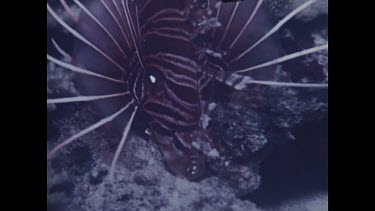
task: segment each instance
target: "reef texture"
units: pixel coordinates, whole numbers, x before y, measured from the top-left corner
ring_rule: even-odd
[[[105,127],[88,135],[62,152],[57,158],[50,163],[47,183],[48,187],[48,200],[50,210],[90,210],[222,210],[242,210],[249,209],[256,210],[256,206],[252,202],[239,200],[235,194],[235,190],[217,177],[211,177],[199,182],[190,182],[185,179],[174,176],[165,170],[161,155],[156,146],[152,141],[132,135],[128,140],[119,162],[115,176],[117,180],[113,185],[109,185],[108,178],[109,165],[118,141],[118,136],[108,136],[109,127]],[[81,107],[78,111],[70,113],[70,118],[58,122],[61,133],[74,132],[87,124],[95,118],[86,106]],[[249,186],[259,186],[258,175],[252,175],[251,170],[248,177],[252,178],[252,182],[247,182]]]

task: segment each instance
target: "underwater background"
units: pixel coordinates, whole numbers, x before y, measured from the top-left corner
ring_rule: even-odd
[[[242,91],[232,92],[224,86],[217,88],[216,93],[228,93],[225,95],[215,94],[217,106],[211,115],[210,127],[215,131],[214,139],[219,142],[225,157],[231,157],[230,162],[225,160],[211,164],[212,171],[216,174],[198,182],[191,182],[185,179],[176,177],[166,170],[162,157],[155,143],[141,131],[133,130],[125,146],[117,165],[118,174],[122,175],[114,189],[109,189],[106,180],[110,163],[121,135],[113,132],[110,124],[105,125],[81,138],[69,146],[63,149],[57,157],[47,163],[47,202],[48,210],[187,210],[301,210],[321,211],[328,210],[328,89],[306,89],[256,86],[252,86]],[[328,0],[318,0],[315,4],[288,22],[278,33],[283,51],[287,54],[328,43]],[[85,103],[47,105],[47,150],[64,139],[97,121],[100,117]],[[281,81],[308,82],[328,82],[328,51],[321,51],[275,66],[275,79]],[[47,63],[47,99],[80,95],[74,84],[74,74],[52,63]],[[305,2],[304,0],[265,0],[265,6],[276,22],[292,10]],[[63,29],[47,15],[47,43],[51,42],[51,36],[60,44],[72,48],[72,40],[66,37]],[[68,16],[61,7],[57,11],[63,18]],[[49,43],[47,52],[55,51]],[[58,1],[49,1],[52,6],[58,5]]]

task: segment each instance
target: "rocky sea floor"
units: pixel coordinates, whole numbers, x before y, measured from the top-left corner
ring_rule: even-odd
[[[47,163],[47,201],[48,210],[70,210],[74,211],[87,210],[119,210],[250,210],[321,211],[328,210],[327,182],[328,172],[328,125],[328,93],[326,89],[303,89],[256,86],[250,86],[245,91],[234,92],[226,87],[218,85],[215,92],[227,94],[215,96],[217,106],[211,114],[210,129],[214,131],[214,139],[217,144],[220,157],[209,161],[209,167],[212,176],[198,182],[191,182],[173,175],[167,171],[161,155],[155,143],[141,131],[133,130],[125,145],[117,165],[114,184],[109,184],[108,177],[110,164],[122,134],[114,133],[110,123],[86,135],[61,151],[54,159]],[[320,0],[316,5],[292,21],[280,32],[285,53],[289,53],[325,43],[328,39],[326,0]],[[49,105],[47,109],[47,150],[62,140],[96,122],[100,119],[88,105],[83,103]],[[328,53],[323,51],[305,57],[284,63],[276,67],[275,79],[280,81],[317,82],[328,81]],[[74,74],[49,63],[47,70],[47,96],[51,98],[78,95],[74,82]],[[280,0],[276,1],[266,0],[268,8],[276,17],[283,16],[289,11],[305,1],[295,0]]]

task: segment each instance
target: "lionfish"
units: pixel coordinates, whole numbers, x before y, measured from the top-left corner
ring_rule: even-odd
[[[67,31],[75,38],[74,50],[69,54],[53,40],[54,45],[65,59],[58,59],[47,53],[48,61],[77,73],[77,86],[81,96],[55,99],[47,99],[47,104],[90,101],[95,110],[104,118],[63,141],[48,152],[48,159],[52,158],[60,149],[82,136],[109,122],[114,122],[116,126],[122,127],[123,135],[112,160],[109,177],[113,180],[115,166],[133,123],[138,114],[144,116],[147,121],[147,130],[160,149],[170,171],[176,175],[183,176],[190,180],[196,180],[206,175],[206,158],[210,156],[218,156],[214,143],[207,129],[209,112],[216,106],[210,99],[213,83],[220,83],[239,91],[251,84],[256,84],[269,86],[321,88],[328,87],[328,84],[281,82],[265,79],[262,75],[266,68],[289,60],[329,48],[326,44],[279,57],[273,50],[272,44],[265,42],[287,22],[303,10],[313,4],[317,0],[309,0],[295,9],[271,27],[262,6],[263,0],[249,0],[226,3],[216,0],[92,0],[86,5],[77,0],[72,0],[81,9],[79,14],[74,13],[64,0],[59,1],[72,18],[74,26],[64,21],[47,2],[48,13]]]

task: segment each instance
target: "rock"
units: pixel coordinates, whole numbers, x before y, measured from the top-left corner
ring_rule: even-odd
[[[299,211],[303,210],[310,211],[328,211],[328,194],[326,193],[320,193],[305,197],[304,197],[300,199],[297,199],[285,202],[279,206],[275,206],[271,208],[267,209],[267,211]]]
[[[53,171],[49,173],[55,176],[64,169],[65,175],[73,184],[73,191],[68,192],[63,188],[59,191],[64,194],[61,199],[64,203],[65,210],[112,210],[182,210],[191,210],[195,209],[206,210],[257,210],[256,206],[248,201],[243,201],[237,198],[235,189],[248,191],[259,185],[259,174],[248,173],[241,176],[242,180],[233,179],[233,176],[225,179],[214,176],[207,178],[200,182],[190,182],[183,178],[176,177],[166,170],[161,154],[153,142],[145,140],[133,135],[128,139],[117,165],[114,185],[109,185],[108,176],[109,166],[115,150],[111,144],[112,140],[116,144],[120,139],[119,135],[108,137],[110,128],[102,128],[83,137],[71,146],[62,150],[52,163]],[[76,111],[82,116],[74,115],[69,119],[59,122],[64,130],[75,131],[89,123],[84,121],[85,117],[89,122],[93,118],[84,106],[80,111]],[[92,160],[88,163],[79,165],[80,171],[77,171],[76,159],[73,159],[75,151],[79,152],[84,148],[88,148],[90,153],[86,159]],[[50,206],[59,206],[56,193],[49,202]],[[231,167],[230,172],[247,170],[240,167],[235,168]],[[73,128],[67,129],[68,125]],[[251,169],[246,169],[251,173]]]

